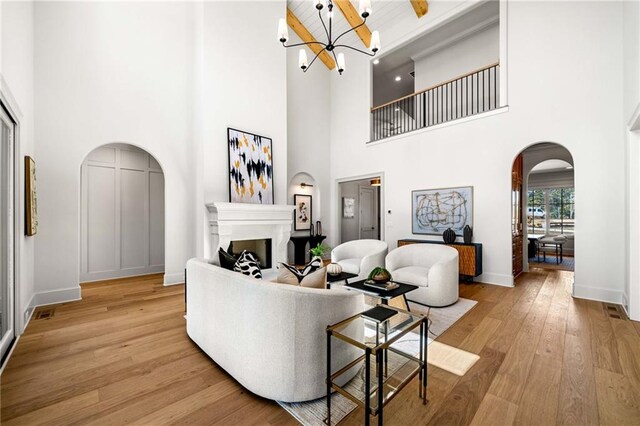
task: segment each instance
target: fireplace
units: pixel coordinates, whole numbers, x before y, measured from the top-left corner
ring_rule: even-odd
[[[275,273],[277,262],[287,262],[287,244],[290,239],[294,205],[267,205],[214,202],[206,205],[209,213],[209,224],[212,254],[211,262],[219,265],[218,252],[220,247],[226,250],[232,245],[232,252],[237,253],[244,249],[255,252],[259,256],[263,274],[266,278]]]
[[[227,251],[237,257],[245,250],[254,253],[258,258],[261,269],[268,269],[272,267],[272,238],[264,238],[262,239],[243,240],[231,241],[231,242]]]

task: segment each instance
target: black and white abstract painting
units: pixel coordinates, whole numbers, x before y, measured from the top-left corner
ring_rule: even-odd
[[[412,233],[417,234],[442,235],[446,229],[451,228],[458,236],[462,236],[465,225],[473,226],[473,187],[458,187],[452,188],[421,190],[412,191]]]
[[[237,203],[262,204],[274,204],[273,173],[272,140],[269,138],[238,130],[228,127],[229,171],[229,201]]]

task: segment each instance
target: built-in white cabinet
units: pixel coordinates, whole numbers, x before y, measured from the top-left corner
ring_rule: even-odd
[[[92,151],[84,161],[81,170],[81,247],[80,280],[84,282],[153,273],[164,272],[164,177],[161,167],[150,154],[134,146],[123,144],[109,144]]]

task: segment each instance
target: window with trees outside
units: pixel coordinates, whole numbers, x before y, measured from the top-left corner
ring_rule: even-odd
[[[528,233],[533,235],[550,233],[557,234],[574,234],[575,208],[575,193],[574,188],[554,188],[552,189],[536,189],[528,191],[527,216],[527,221]]]

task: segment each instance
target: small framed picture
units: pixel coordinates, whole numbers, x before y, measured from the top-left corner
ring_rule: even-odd
[[[299,231],[310,230],[312,226],[312,196],[304,194],[294,194],[294,202],[295,206],[294,215],[295,213],[294,222],[294,230]]]
[[[351,197],[343,197],[343,218],[354,218],[355,203],[355,199]]]

